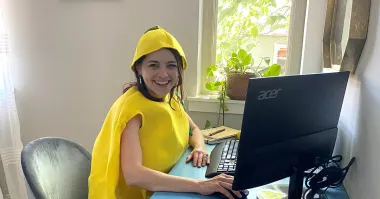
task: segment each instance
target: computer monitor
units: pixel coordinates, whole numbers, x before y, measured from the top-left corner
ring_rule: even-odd
[[[304,171],[314,167],[316,158],[331,158],[337,135],[337,126],[349,76],[349,72],[328,73],[272,77],[250,79],[247,92],[242,124],[240,141],[238,147],[238,154],[233,185],[233,190],[242,190],[262,186],[285,178],[290,176],[288,196],[289,199],[301,199],[303,189]]]

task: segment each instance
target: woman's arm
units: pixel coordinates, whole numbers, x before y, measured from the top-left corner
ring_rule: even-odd
[[[193,166],[197,166],[200,167],[210,163],[210,158],[205,147],[205,142],[203,134],[201,133],[199,128],[188,115],[189,123],[192,130],[192,134],[189,139],[189,144],[193,149],[193,150],[186,159],[186,162],[191,162],[189,161],[193,160]]]
[[[137,115],[128,122],[121,136],[121,165],[124,178],[126,183],[130,186],[136,186],[147,190],[154,191],[188,192],[194,192],[206,195],[216,192],[220,192],[232,199],[233,198],[226,189],[232,190],[233,177],[225,175],[220,175],[208,180],[199,180],[175,176],[170,175],[144,167],[142,164],[142,153],[138,134],[141,123],[141,116]],[[234,194],[240,195],[239,191]]]
[[[189,114],[188,117],[191,130],[192,128],[192,133],[193,133],[189,140],[189,145],[193,147],[194,148],[204,148],[205,146],[205,142],[204,137],[200,131],[199,127],[196,125],[190,117]]]

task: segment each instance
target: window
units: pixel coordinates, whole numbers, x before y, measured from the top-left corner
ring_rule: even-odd
[[[291,0],[242,0],[238,1],[234,0],[219,0],[218,3],[217,30],[216,53],[216,65],[227,65],[226,60],[228,60],[232,53],[237,53],[241,49],[245,50],[248,53],[253,55],[252,68],[259,67],[261,58],[266,57],[272,62],[274,57],[273,53],[275,45],[279,43],[283,44],[287,44],[291,4]]]
[[[248,0],[212,0],[208,1],[200,1],[201,7],[201,30],[199,63],[200,67],[200,78],[199,93],[204,94],[208,94],[212,93],[205,86],[208,80],[207,73],[208,66],[215,64],[218,68],[222,68],[227,65],[232,53],[237,53],[241,48],[252,55],[252,64],[248,70],[256,71],[264,69],[270,64],[277,64],[281,65],[281,73],[286,74],[299,73],[302,53],[302,43],[303,39],[306,10],[306,2],[303,0],[258,0],[254,1]]]
[[[278,38],[269,44],[264,46],[269,48],[268,52],[264,52],[261,41],[256,47],[257,53],[251,53],[255,57],[265,57],[269,55],[270,62],[285,65],[281,71],[283,75],[288,75],[314,73],[322,72],[323,66],[322,43],[325,29],[326,7],[326,1],[321,1],[290,0],[285,2],[290,3],[290,13],[288,17],[287,30],[283,28],[268,34],[263,33],[262,36],[275,36]],[[225,2],[234,3],[243,2],[246,0],[200,0],[199,35],[197,74],[197,92],[196,96],[188,96],[188,107],[189,111],[199,112],[220,113],[224,108],[219,101],[224,97],[219,97],[221,92],[211,91],[205,87],[209,81],[207,75],[210,64],[217,64],[218,54],[218,20],[219,10],[221,3]],[[227,113],[232,114],[242,114],[244,109],[244,100],[228,100],[224,102],[228,107]],[[267,3],[274,2],[271,0],[256,0],[252,2],[261,1]],[[275,0],[276,4],[282,0]],[[228,41],[232,43],[237,41]],[[261,37],[259,33],[257,37]],[[286,38],[279,38],[281,36]]]

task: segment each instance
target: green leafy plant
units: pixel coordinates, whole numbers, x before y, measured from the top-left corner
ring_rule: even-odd
[[[207,78],[211,79],[209,80],[211,81],[207,82],[205,86],[207,90],[213,91],[217,91],[218,93],[219,107],[218,120],[218,124],[219,124],[221,113],[223,116],[222,121],[224,126],[224,115],[225,111],[228,111],[228,107],[225,104],[225,100],[227,96],[226,93],[226,77],[225,75],[221,75],[221,73],[218,74],[219,70],[218,71],[219,67],[216,65],[210,65],[207,69],[206,74]],[[209,128],[211,125],[211,121],[207,120],[205,125],[205,129]]]
[[[255,66],[253,57],[250,53],[256,46],[258,42],[258,36],[261,34],[269,34],[275,31],[288,28],[291,8],[291,0],[285,0],[278,3],[276,0],[218,0],[218,27],[216,49],[216,57],[215,64],[208,66],[206,74],[207,82],[205,86],[207,90],[213,91],[218,93],[219,107],[218,126],[222,115],[222,123],[224,126],[224,113],[229,110],[225,103],[227,97],[226,88],[227,74],[232,72],[241,74],[252,73],[257,77],[276,76],[280,75],[281,71],[281,66],[277,64],[270,64],[270,58],[261,58],[260,63]],[[212,126],[211,122],[207,120],[205,126],[206,129]],[[262,62],[266,63],[266,66],[262,67]]]
[[[217,91],[218,95],[217,99],[219,100],[218,125],[220,125],[220,117],[222,117],[222,125],[224,125],[225,119],[225,112],[229,110],[225,102],[227,98],[226,87],[226,80],[228,73],[233,72],[237,72],[241,74],[245,74],[249,71],[254,73],[256,77],[260,77],[279,76],[281,72],[281,66],[278,64],[270,64],[270,58],[262,58],[261,60],[265,62],[267,66],[260,70],[258,70],[261,66],[262,61],[256,68],[252,68],[253,63],[252,55],[248,53],[243,49],[239,49],[238,53],[232,53],[227,63],[229,63],[227,67],[223,67],[213,64],[208,67],[206,72],[206,76],[208,80],[205,86],[209,91]],[[211,121],[207,120],[205,125],[205,129],[211,127]]]
[[[269,34],[282,29],[286,29],[289,26],[291,6],[291,0],[286,0],[282,1],[277,4],[276,0],[218,0],[218,13],[217,46],[216,63],[220,64],[230,56],[232,52],[236,52],[241,48],[246,49],[249,53],[257,44],[257,37],[261,34]]]
[[[227,62],[227,66],[225,71],[226,73],[231,72],[236,72],[242,74],[244,74],[249,70],[253,63],[252,55],[245,50],[243,49],[239,49],[239,50],[237,53],[233,52]]]

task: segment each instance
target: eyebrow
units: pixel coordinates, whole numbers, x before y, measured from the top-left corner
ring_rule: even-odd
[[[149,60],[148,63],[159,63],[159,61],[151,60]],[[168,61],[167,64],[174,64],[172,63],[177,64],[177,61]]]

